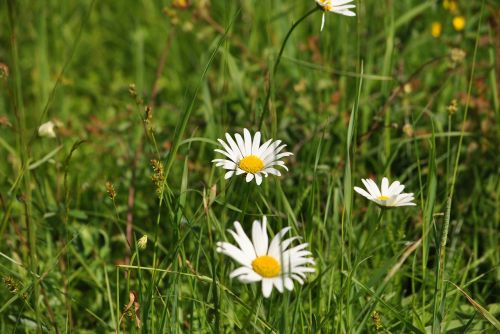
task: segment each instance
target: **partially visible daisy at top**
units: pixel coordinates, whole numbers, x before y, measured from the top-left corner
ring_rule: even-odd
[[[298,237],[283,238],[291,228],[287,226],[274,236],[270,242],[267,231],[267,220],[264,215],[262,222],[257,220],[253,221],[251,241],[238,221],[234,222],[234,230],[228,230],[238,245],[225,242],[217,242],[217,252],[227,255],[242,265],[230,273],[230,278],[237,278],[243,283],[262,282],[262,293],[265,298],[269,297],[274,286],[281,294],[285,289],[292,291],[294,286],[293,279],[303,285],[307,273],[315,273],[315,262],[307,248],[308,243],[302,243],[290,248],[289,247]]]
[[[234,138],[226,132],[226,142],[221,139],[217,139],[224,149],[215,149],[215,151],[226,156],[229,159],[216,159],[212,160],[217,166],[228,170],[225,175],[225,180],[235,175],[246,174],[246,182],[250,182],[254,179],[258,186],[262,183],[263,176],[266,177],[270,174],[281,176],[280,172],[276,167],[281,167],[288,170],[284,163],[280,159],[294,154],[290,152],[281,152],[286,146],[286,144],[281,144],[281,140],[274,141],[270,139],[261,145],[261,134],[258,130],[253,137],[246,128],[243,132],[243,137],[238,133],[234,134]]]
[[[323,30],[325,22],[325,12],[331,12],[347,16],[356,16],[356,13],[350,10],[351,9],[357,7],[353,4],[348,4],[355,0],[315,0],[318,6],[320,6],[323,11],[321,27],[321,31]]]
[[[398,181],[396,181],[389,185],[389,181],[385,176],[382,180],[380,189],[374,181],[370,179],[361,179],[366,189],[366,190],[358,187],[354,187],[354,190],[358,193],[382,207],[416,206],[416,204],[412,202],[414,199],[414,193],[403,193],[405,186]]]

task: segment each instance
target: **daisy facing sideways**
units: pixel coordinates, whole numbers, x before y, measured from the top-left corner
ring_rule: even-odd
[[[324,26],[325,20],[325,12],[331,12],[347,16],[356,16],[355,12],[351,11],[350,9],[357,7],[353,4],[348,4],[355,0],[315,0],[317,4],[323,11],[321,27],[321,32]]]
[[[224,155],[229,159],[216,159],[212,160],[217,166],[228,170],[223,178],[227,179],[235,175],[246,174],[246,182],[250,182],[254,179],[258,186],[262,183],[262,176],[266,177],[270,174],[281,176],[280,171],[275,167],[279,166],[288,170],[284,163],[280,159],[294,154],[290,152],[281,152],[286,146],[286,144],[281,145],[281,140],[273,141],[271,138],[260,146],[261,134],[258,130],[253,138],[248,130],[244,128],[243,137],[238,133],[234,135],[234,138],[226,132],[226,136],[227,143],[221,139],[217,139],[224,149],[215,149],[215,151]]]
[[[381,184],[381,188],[379,189],[376,183],[370,179],[361,179],[366,189],[366,190],[358,187],[354,187],[354,190],[358,193],[382,207],[416,206],[416,204],[412,202],[414,199],[414,193],[403,193],[405,186],[397,181],[393,182],[390,186],[388,179],[384,177]]]
[[[242,266],[231,272],[230,278],[237,278],[243,283],[247,283],[262,282],[262,293],[265,298],[269,297],[274,286],[281,294],[286,289],[292,291],[294,286],[293,279],[303,284],[306,277],[306,273],[311,273],[315,271],[314,267],[307,266],[315,264],[310,251],[304,249],[309,245],[307,243],[303,243],[289,249],[290,244],[295,240],[300,239],[299,237],[292,237],[287,239],[283,239],[284,235],[292,228],[288,227],[283,229],[273,237],[270,244],[266,228],[267,220],[264,215],[262,222],[255,220],[252,227],[252,240],[249,239],[243,230],[239,222],[234,222],[234,230],[228,230],[236,242],[237,246],[227,242],[217,242],[217,251],[230,257]]]

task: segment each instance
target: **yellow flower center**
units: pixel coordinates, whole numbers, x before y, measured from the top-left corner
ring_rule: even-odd
[[[280,273],[281,269],[280,265],[276,259],[267,255],[263,255],[265,256],[260,256],[253,260],[251,264],[254,271],[261,276],[267,278],[277,277]]]
[[[390,199],[388,196],[382,195],[378,197],[377,198],[377,199],[382,201],[386,201]]]
[[[324,11],[331,11],[333,7],[330,1],[331,0],[322,0],[320,4],[320,5]]]
[[[243,170],[249,173],[256,173],[260,171],[264,168],[264,162],[258,157],[254,155],[250,155],[245,157],[239,161],[239,167]]]

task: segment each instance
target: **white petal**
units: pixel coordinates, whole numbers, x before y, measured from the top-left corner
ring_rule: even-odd
[[[336,12],[335,13],[347,16],[356,16],[356,13],[349,10],[341,10],[339,11],[335,10],[332,12]]]
[[[219,143],[223,146],[224,150],[232,155],[235,155],[236,153],[237,152],[233,152],[233,151],[230,147],[230,146],[225,143],[227,142],[225,142],[221,139],[217,139]]]
[[[252,138],[250,133],[245,127],[244,132],[244,145],[247,156],[252,154]]]
[[[223,150],[218,149],[214,149],[214,151],[222,154],[229,158],[230,160],[236,162],[238,157],[235,155],[231,153],[227,152]]]
[[[348,3],[355,1],[353,0],[330,0],[332,6],[341,6]]]
[[[398,190],[400,186],[400,182],[398,181],[394,181],[389,187],[387,191],[387,193],[391,195],[395,195],[398,194],[397,190]],[[404,189],[404,186],[403,187]]]
[[[302,277],[296,274],[292,274],[291,277],[292,278],[297,281],[302,285],[304,284],[304,281]]]
[[[324,26],[325,22],[325,12],[323,12],[322,17],[321,26],[320,31],[323,31]]]
[[[238,244],[241,250],[246,254],[253,259],[255,259],[256,255],[254,249],[254,247],[252,243],[244,231],[241,225],[238,221],[234,221],[235,232],[228,230],[232,235],[235,240]]]
[[[229,276],[230,278],[234,278],[242,275],[246,275],[253,271],[252,269],[244,266],[242,267],[240,267],[232,271]]]
[[[292,279],[288,277],[285,277],[284,284],[285,288],[290,291],[292,291],[294,286],[293,283]]]
[[[262,225],[258,220],[253,221],[252,232],[252,239],[255,250],[256,256],[262,256],[267,254],[268,248],[268,237],[266,227],[267,222],[267,218],[264,216],[262,221]]]
[[[394,205],[395,206],[397,207],[402,206],[415,206],[418,204],[411,202],[399,202]]]
[[[281,251],[285,251],[280,249],[281,240],[284,235],[290,230],[291,230],[291,227],[287,227],[285,228],[284,228],[278,233],[274,236],[270,244],[267,254],[277,259],[280,259],[280,255]]]
[[[249,172],[246,176],[246,181],[247,183],[251,181],[254,177],[254,174],[250,173]]]
[[[238,143],[238,147],[241,152],[243,157],[245,157],[249,155],[250,154],[246,151],[245,144],[245,143],[242,137],[239,133],[237,133],[234,135],[237,143]]]
[[[262,176],[258,173],[256,173],[255,176],[255,180],[257,185],[260,185],[262,182]]]
[[[270,296],[272,290],[273,284],[272,280],[270,279],[263,279],[262,282],[262,292],[264,297],[267,298]]]
[[[274,286],[275,286],[280,293],[283,293],[284,287],[283,288],[284,282],[283,283],[284,278],[283,277],[279,277],[279,276],[273,279],[273,281]]]
[[[240,276],[237,278],[243,283],[252,283],[257,282],[262,280],[262,276],[258,275],[256,272],[252,271],[248,273],[248,274]]]
[[[369,192],[375,197],[380,197],[381,195],[381,193],[376,183],[371,179],[366,179],[368,185],[369,183],[370,187]]]
[[[235,155],[238,155],[236,156],[236,160],[235,162],[240,160],[243,156],[241,151],[236,143],[231,136],[227,133],[226,134],[225,133],[226,139],[232,150]]]
[[[387,196],[389,196],[388,193],[389,182],[387,178],[385,176],[382,180],[381,187],[381,194]]]
[[[268,148],[271,143],[272,143],[272,139],[267,140],[262,146],[260,146],[256,152],[253,152],[253,154],[260,157]]]
[[[241,250],[235,246],[229,243],[225,242],[218,242],[216,251],[224,254],[232,258],[236,261],[244,266],[250,267],[252,262],[253,258],[251,258]]]
[[[358,187],[354,187],[354,190],[361,195],[371,200],[372,199],[374,198],[367,192],[363,189]]]
[[[226,173],[225,174],[224,179],[227,179],[233,176],[234,175],[234,171],[230,171]]]
[[[254,136],[252,146],[252,154],[254,154],[255,155],[258,150],[260,145],[261,135],[260,131],[257,131]]]

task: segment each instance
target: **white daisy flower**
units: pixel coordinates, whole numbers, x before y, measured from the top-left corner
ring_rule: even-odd
[[[247,236],[243,230],[239,222],[234,222],[235,231],[228,230],[236,241],[238,246],[225,242],[217,242],[217,251],[230,257],[242,265],[230,273],[230,278],[237,278],[244,283],[250,283],[262,281],[262,293],[265,298],[269,297],[274,286],[281,294],[286,289],[292,291],[294,286],[293,279],[303,284],[306,277],[306,273],[311,273],[315,271],[314,267],[309,267],[308,264],[314,265],[315,264],[310,251],[304,250],[308,245],[306,242],[292,248],[288,248],[293,241],[300,237],[293,237],[283,240],[283,236],[292,228],[286,227],[276,234],[269,244],[269,240],[266,228],[267,220],[264,215],[262,223],[257,220],[253,222],[252,231],[252,242]]]
[[[348,4],[355,0],[315,0],[318,6],[320,6],[323,11],[321,27],[322,32],[324,26],[325,20],[325,16],[326,12],[331,12],[347,16],[356,16],[356,13],[349,9],[357,7],[353,4]]]
[[[412,202],[414,199],[414,193],[402,193],[405,187],[400,182],[396,181],[389,186],[388,178],[384,177],[381,184],[381,188],[379,189],[376,183],[370,179],[361,179],[368,192],[358,187],[354,187],[355,191],[380,206],[385,207],[413,206],[417,205]]]
[[[288,170],[281,158],[293,155],[291,152],[284,152],[280,153],[286,146],[286,144],[281,145],[281,140],[273,141],[271,138],[260,146],[261,134],[258,130],[253,138],[248,130],[244,128],[243,137],[238,133],[234,135],[236,142],[227,132],[225,136],[227,143],[221,139],[217,139],[225,150],[217,149],[214,150],[224,155],[229,159],[216,159],[212,160],[216,165],[228,170],[225,175],[225,180],[235,175],[246,174],[246,182],[254,180],[259,186],[262,182],[262,176],[266,177],[270,174],[281,176],[281,172],[274,167],[278,166],[282,167],[286,170]]]

